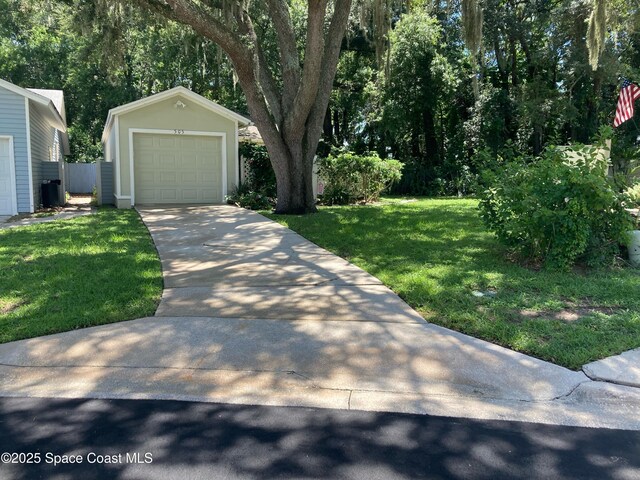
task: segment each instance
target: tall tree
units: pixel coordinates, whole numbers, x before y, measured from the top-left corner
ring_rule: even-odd
[[[298,0],[224,0],[220,1],[170,0],[137,0],[138,4],[176,22],[192,27],[194,31],[220,46],[233,64],[240,85],[245,94],[249,111],[265,142],[276,176],[278,189],[276,211],[280,213],[301,213],[315,211],[312,183],[312,166],[330,96],[342,42],[348,22],[352,0],[307,0],[306,27],[302,43],[292,21],[291,8]],[[270,67],[265,46],[270,42],[269,34],[274,34],[279,56],[279,71]],[[304,45],[303,52],[298,49],[299,43]]]

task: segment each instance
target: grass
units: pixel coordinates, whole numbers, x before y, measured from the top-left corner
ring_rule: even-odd
[[[93,215],[0,231],[0,343],[152,315],[160,300],[162,289],[162,277],[160,261],[150,236],[136,212],[132,210],[118,210],[104,208]]]
[[[628,268],[610,269],[571,273],[531,270],[510,262],[504,250],[479,219],[476,201],[467,199],[420,199],[416,201],[385,199],[381,205],[367,206],[323,207],[316,215],[298,216],[267,215],[319,245],[343,257],[377,277],[409,303],[428,321],[490,341],[572,369],[579,369],[583,364],[640,346],[640,271]],[[473,295],[473,291],[496,292],[495,297]]]

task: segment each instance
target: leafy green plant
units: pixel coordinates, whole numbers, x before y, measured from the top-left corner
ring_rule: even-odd
[[[276,178],[265,146],[249,142],[241,142],[239,145],[239,152],[244,162],[246,170],[246,177],[243,183],[249,186],[250,189],[256,192],[260,192],[269,197],[276,197]]]
[[[243,160],[246,169],[244,181],[238,186],[234,188],[226,198],[227,203],[236,205],[240,207],[255,210],[262,210],[269,209],[275,206],[276,188],[276,181],[274,172],[265,146],[256,144],[249,142],[243,142],[239,144],[239,152]]]
[[[247,182],[233,189],[230,195],[227,195],[226,200],[228,204],[232,204],[244,208],[255,210],[262,210],[271,209],[275,204],[275,199],[267,195],[267,193],[263,190],[253,190]]]
[[[586,261],[589,265],[602,264],[612,260],[631,225],[630,217],[623,208],[623,196],[618,193],[606,175],[607,162],[594,147],[578,146],[566,149],[549,148],[539,158],[514,160],[496,173],[487,176],[485,191],[481,192],[480,211],[485,222],[501,241],[531,260],[540,261],[552,268],[567,269],[580,260]]]
[[[398,161],[391,159],[382,159],[377,155],[372,153],[362,156],[349,152],[342,152],[318,160],[318,175],[327,183],[322,198],[324,204],[346,204],[358,201],[369,203],[378,199],[383,191],[401,178],[403,165]]]
[[[630,206],[636,208],[640,206],[640,183],[636,183],[636,184],[629,187],[624,192],[630,202]]]

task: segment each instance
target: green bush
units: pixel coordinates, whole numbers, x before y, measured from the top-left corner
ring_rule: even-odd
[[[388,159],[381,159],[378,155],[371,153],[364,156],[356,155],[350,152],[342,152],[318,160],[318,174],[326,183],[324,192],[322,196],[322,202],[326,204],[346,204],[361,201],[365,203],[377,200],[383,191],[395,182],[399,181],[402,175],[402,164],[396,160]]]
[[[578,146],[563,150],[556,148],[547,149],[540,158],[532,159],[521,159],[508,163],[497,172],[485,173],[485,189],[481,194],[480,208],[482,217],[489,228],[495,232],[500,241],[513,248],[530,260],[539,261],[552,268],[567,269],[582,259],[589,265],[603,264],[612,260],[631,225],[630,217],[623,208],[624,197],[616,191],[612,183],[605,175],[607,162],[597,155],[594,147]]]
[[[246,178],[244,183],[248,185],[250,189],[256,192],[260,192],[269,197],[276,197],[276,180],[274,171],[272,166],[265,146],[256,144],[249,142],[241,142],[239,145],[239,152],[245,163],[246,169]]]
[[[275,206],[275,199],[267,195],[267,194],[264,190],[260,191],[253,190],[249,184],[245,183],[234,188],[230,194],[225,197],[228,204],[236,205],[240,207],[255,210],[263,210],[270,209]]]
[[[274,172],[265,146],[256,144],[249,142],[241,142],[239,145],[239,152],[246,168],[246,173],[244,181],[238,186],[226,197],[227,203],[236,205],[240,207],[255,210],[263,210],[270,209],[275,206],[276,188],[276,181]]]
[[[640,183],[639,183],[627,188],[624,193],[628,198],[631,207],[636,208],[640,205]]]

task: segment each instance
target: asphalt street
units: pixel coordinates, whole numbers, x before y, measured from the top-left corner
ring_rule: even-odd
[[[487,421],[419,415],[302,408],[235,405],[155,400],[116,400],[0,398],[0,447],[3,462],[0,466],[0,479],[181,479],[319,479],[500,479],[640,479],[640,432],[634,431],[566,427],[517,422]]]

